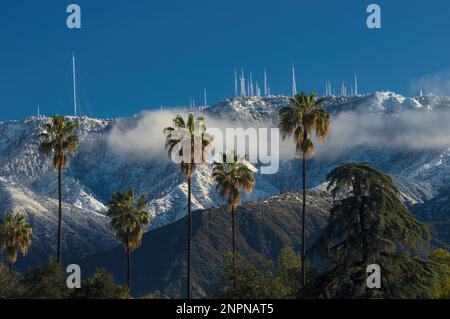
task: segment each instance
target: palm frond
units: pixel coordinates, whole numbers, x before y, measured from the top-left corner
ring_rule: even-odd
[[[134,191],[130,188],[128,188],[122,193],[118,191],[114,192],[108,203],[108,207],[107,214],[110,218],[110,224],[115,235],[123,244],[126,249],[133,250],[137,249],[140,245],[145,228],[149,226],[151,220],[148,211],[147,213],[148,203],[144,195],[135,201]]]
[[[51,119],[51,123],[44,123],[42,126],[43,132],[38,136],[41,141],[39,148],[40,152],[46,156],[54,153],[53,162],[55,169],[59,169],[68,165],[69,160],[68,155],[74,156],[79,143],[78,137],[75,135],[74,131],[79,128],[79,124],[68,120],[62,116],[53,116]]]
[[[314,153],[314,146],[310,138],[313,130],[321,142],[324,142],[328,135],[330,124],[330,114],[320,107],[326,101],[323,99],[317,99],[317,94],[314,92],[309,95],[304,92],[301,92],[289,100],[289,105],[282,108],[279,112],[279,127],[283,140],[290,136],[293,136],[297,152],[302,153],[307,156]]]

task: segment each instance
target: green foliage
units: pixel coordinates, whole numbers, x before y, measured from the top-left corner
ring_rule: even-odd
[[[105,270],[101,269],[97,269],[96,273],[90,278],[83,281],[80,289],[69,289],[66,285],[66,276],[60,265],[52,260],[49,265],[29,271],[23,278],[16,273],[10,274],[4,266],[0,263],[0,299],[19,299],[23,298],[30,299],[67,299],[71,298],[76,299],[127,299],[131,298],[127,288],[114,283],[112,275]]]
[[[274,268],[272,262],[260,256],[256,258],[255,264],[251,263],[242,256],[238,254],[234,255],[230,253],[225,256],[225,268],[222,279],[220,297],[226,299],[252,299],[281,298],[284,291],[280,286],[278,281],[274,278],[273,272]]]
[[[346,269],[338,267],[330,269],[316,277],[300,294],[300,297],[306,298],[347,299],[370,298],[400,299],[435,298],[435,294],[433,287],[440,279],[439,269],[429,263],[418,258],[402,254],[391,254],[386,256],[378,263],[381,268],[381,289],[368,289],[366,285],[367,276],[365,267],[357,265]]]
[[[405,250],[416,250],[423,246],[429,239],[429,234],[425,226],[414,218],[401,202],[399,193],[393,183],[391,178],[367,164],[363,163],[353,163],[340,165],[328,175],[329,188],[335,200],[328,226],[323,235],[319,247],[326,248],[332,254],[334,259],[340,259],[342,255],[364,252],[367,256],[363,256],[366,260],[371,259],[375,260],[380,251],[396,252],[399,244]],[[331,248],[326,246],[323,240],[330,243],[343,244]],[[343,236],[347,239],[343,241],[337,239]]]
[[[300,255],[295,252],[293,248],[288,246],[288,247],[283,248],[278,258],[278,262],[277,273],[276,279],[282,291],[281,295],[285,297],[294,296],[298,292],[301,285],[301,259]]]
[[[294,251],[292,247],[286,247],[281,250],[276,266],[272,261],[266,259],[258,255],[252,263],[244,257],[238,254],[234,255],[230,253],[225,256],[225,266],[219,293],[216,294],[221,298],[230,299],[273,299],[290,298],[294,297],[300,288],[301,270],[301,263],[300,256]],[[308,271],[314,272],[308,264]]]
[[[53,261],[51,261],[48,265],[28,272],[23,279],[23,283],[25,286],[25,297],[35,299],[64,299],[69,297],[72,292],[66,285],[65,273],[64,272],[60,265]]]
[[[428,232],[424,225],[417,221],[401,202],[398,191],[393,184],[391,178],[367,164],[355,163],[341,165],[328,175],[329,187],[335,199],[327,226],[313,247],[313,251],[322,256],[328,263],[328,270],[315,284],[321,288],[312,293],[324,298],[358,298],[373,297],[396,298],[430,297],[429,287],[438,275],[435,268],[422,260],[409,256],[409,252],[420,249],[427,241],[429,237]],[[366,272],[368,264],[379,264],[382,271],[382,289],[369,291],[366,287]]]
[[[56,170],[67,166],[69,161],[68,158],[68,154],[75,156],[79,141],[78,138],[73,131],[79,127],[78,123],[72,122],[68,120],[63,116],[53,116],[50,123],[44,123],[43,128],[44,132],[39,136],[43,140],[41,143],[39,148],[41,153],[45,155],[53,154],[53,164]]]
[[[115,284],[113,280],[113,276],[104,269],[97,269],[94,275],[90,278],[82,282],[81,289],[74,289],[73,293],[71,298],[78,299],[130,299],[131,297],[127,288],[123,286]]]
[[[434,297],[437,298],[450,299],[450,253],[443,249],[439,249],[429,254],[429,261],[439,267],[440,271],[440,278],[432,285],[433,293]]]
[[[20,298],[23,294],[23,288],[20,284],[20,276],[14,273],[10,274],[9,272],[0,261],[0,299],[15,299]]]

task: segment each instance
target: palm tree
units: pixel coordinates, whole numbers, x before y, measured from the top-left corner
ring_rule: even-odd
[[[79,142],[78,138],[73,131],[79,127],[78,123],[67,120],[64,116],[53,116],[50,123],[43,124],[43,128],[44,132],[39,136],[43,140],[40,145],[40,152],[47,156],[53,153],[53,165],[58,174],[58,219],[57,242],[57,249],[56,260],[59,265],[61,262],[61,257],[62,253],[61,249],[62,245],[62,169],[68,166],[69,160],[68,155],[75,156]]]
[[[172,160],[176,159],[180,164],[181,170],[187,182],[188,188],[188,205],[187,209],[188,223],[188,236],[187,259],[187,298],[191,300],[191,257],[192,243],[191,245],[192,229],[191,202],[191,180],[197,164],[202,164],[206,163],[206,151],[208,147],[212,145],[213,137],[206,132],[206,124],[202,117],[195,118],[191,112],[185,122],[182,116],[178,115],[173,119],[173,127],[168,127],[163,130],[166,137],[166,141],[165,146],[168,151],[169,156]]]
[[[223,162],[214,162],[212,176],[217,185],[217,189],[219,190],[219,194],[222,198],[226,198],[231,212],[232,220],[232,239],[233,257],[236,253],[235,219],[235,214],[237,206],[241,201],[241,189],[248,193],[251,193],[255,184],[255,179],[252,171],[246,164],[236,153],[233,152],[227,155],[223,154]]]
[[[19,252],[24,256],[27,254],[28,249],[31,244],[32,227],[26,223],[25,216],[19,213],[15,214],[11,212],[5,214],[3,222],[0,223],[0,250],[6,251],[7,256],[9,263],[9,270],[12,274],[12,266],[17,260]]]
[[[131,291],[131,252],[140,247],[144,230],[150,223],[150,217],[147,211],[148,203],[144,195],[142,196],[135,202],[134,194],[132,188],[127,188],[123,194],[118,191],[114,192],[108,203],[107,215],[111,218],[110,223],[114,233],[118,239],[122,242],[127,253],[127,282],[129,290]]]
[[[305,242],[306,208],[306,177],[307,171],[306,164],[308,157],[314,153],[314,145],[312,139],[312,132],[314,131],[321,142],[324,142],[329,133],[330,119],[330,114],[320,107],[325,99],[317,99],[317,94],[313,93],[309,95],[303,92],[290,99],[289,105],[281,109],[279,113],[279,127],[284,141],[289,136],[293,136],[297,152],[301,153],[302,163],[302,187],[303,191],[302,214],[302,241],[301,245],[302,271],[302,286],[304,287],[306,283],[306,274],[305,263],[306,255]]]

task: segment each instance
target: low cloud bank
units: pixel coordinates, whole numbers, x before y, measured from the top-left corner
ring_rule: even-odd
[[[328,157],[339,156],[357,147],[366,147],[385,148],[395,150],[426,150],[450,147],[450,111],[443,110],[421,111],[408,110],[397,114],[364,114],[353,112],[342,113],[332,119],[329,137],[325,144],[320,145],[316,139],[315,143],[317,151],[315,157]],[[187,117],[187,111],[168,110],[147,112],[136,118],[122,121],[115,125],[107,137],[107,140],[110,150],[136,160],[151,160],[157,157],[168,157],[167,153],[164,148],[165,137],[163,133],[164,128],[172,125],[173,118],[178,114]],[[268,132],[269,139],[257,143],[269,143],[267,147],[272,158],[277,156],[281,159],[292,158],[295,154],[292,138],[272,145],[270,143],[270,130]],[[226,128],[240,128],[247,129],[249,125],[205,116],[207,127],[222,131],[225,138]],[[248,151],[259,147],[255,143],[248,145]],[[220,137],[216,137],[216,143],[220,145],[224,142]],[[257,123],[255,129],[263,128],[265,124]],[[216,149],[216,154],[222,151]]]
[[[329,137],[326,143],[318,148],[317,156],[330,156],[339,155],[357,147],[365,146],[379,148],[384,148],[396,150],[424,150],[439,149],[450,147],[450,111],[446,110],[422,111],[407,110],[397,114],[375,114],[341,113],[333,120]]]
[[[168,155],[165,149],[165,136],[163,132],[164,128],[172,126],[174,117],[179,114],[186,120],[189,112],[182,110],[165,110],[163,111],[152,111],[144,113],[137,117],[132,119],[125,119],[117,123],[113,128],[107,137],[107,142],[110,150],[116,153],[129,155],[137,159],[145,160]],[[202,114],[197,115],[204,117],[206,122],[208,131],[215,132],[222,132],[222,137],[214,133],[215,139],[214,145],[224,145],[224,151],[230,151],[225,142],[226,132],[227,128],[242,128],[245,130],[249,127],[247,123],[233,121],[225,119],[219,119]],[[222,149],[215,148],[215,153],[221,153]],[[256,124],[256,129],[265,126]],[[257,145],[249,145],[250,150]]]

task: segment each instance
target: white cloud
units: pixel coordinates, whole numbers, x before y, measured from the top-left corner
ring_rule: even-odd
[[[318,151],[317,156],[330,156],[339,155],[348,151],[356,147],[364,146],[403,150],[426,150],[450,147],[450,111],[446,110],[435,110],[431,111],[423,110],[407,110],[397,114],[366,114],[345,112],[340,114],[332,121],[329,138],[325,144],[318,147]]]
[[[423,76],[417,79],[414,79],[411,83],[411,90],[416,93],[422,90],[427,93],[431,93],[435,95],[450,95],[450,69],[448,69],[435,73],[431,73]]]
[[[347,112],[341,113],[332,119],[329,137],[325,144],[320,144],[318,140],[313,140],[316,147],[316,157],[331,157],[341,155],[355,148],[365,146],[369,147],[412,150],[423,150],[450,147],[450,111],[437,109],[432,111],[424,110],[407,110],[397,114],[382,114]],[[117,124],[106,138],[111,151],[125,154],[128,158],[136,160],[151,160],[156,157],[167,158],[167,153],[164,147],[165,137],[163,133],[164,128],[171,125],[176,114],[187,116],[186,111],[171,110],[173,111],[156,111],[144,113],[134,121],[126,120]],[[247,128],[249,124],[228,121],[206,116],[205,119],[208,127],[222,130],[224,138],[226,128]],[[274,159],[278,156],[282,159],[291,158],[295,155],[295,149],[291,137],[284,141],[280,141],[279,148],[269,155]],[[221,145],[223,141],[218,137],[215,144]],[[261,123],[257,123],[256,128],[265,126]],[[250,145],[247,150],[252,149],[256,145]],[[222,150],[215,150],[216,155]]]

